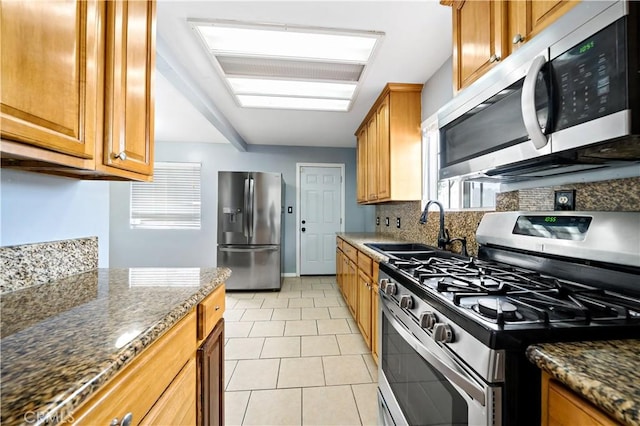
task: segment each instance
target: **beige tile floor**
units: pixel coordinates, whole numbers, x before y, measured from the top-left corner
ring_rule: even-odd
[[[226,297],[225,328],[225,425],[377,425],[377,367],[335,283],[335,277],[285,278],[281,292],[228,292]]]

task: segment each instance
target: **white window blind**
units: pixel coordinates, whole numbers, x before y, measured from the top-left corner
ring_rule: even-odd
[[[131,229],[201,229],[201,178],[200,173],[201,165],[197,163],[159,162],[154,164],[154,182],[135,182],[131,184],[130,223]]]

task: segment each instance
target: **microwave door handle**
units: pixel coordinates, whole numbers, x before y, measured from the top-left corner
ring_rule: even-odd
[[[470,379],[464,376],[462,372],[456,371],[441,360],[420,342],[395,316],[386,306],[382,306],[384,312],[389,318],[389,322],[408,344],[410,344],[418,353],[422,357],[440,373],[453,383],[461,388],[472,398],[477,401],[483,406],[486,406],[485,391]]]
[[[531,141],[536,149],[540,149],[547,145],[548,139],[541,129],[538,121],[535,100],[535,91],[537,78],[538,74],[546,62],[545,56],[538,56],[533,61],[526,75],[523,83],[521,101],[522,116],[524,124]]]

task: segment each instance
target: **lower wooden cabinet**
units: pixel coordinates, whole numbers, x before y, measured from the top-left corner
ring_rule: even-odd
[[[571,426],[575,425],[588,426],[612,426],[618,424],[591,404],[555,380],[548,373],[542,372],[542,413],[541,426]]]
[[[366,254],[361,252],[338,237],[336,252],[336,278],[337,284],[352,315],[356,322],[367,345],[371,349],[374,360],[378,363],[378,335],[379,329],[378,320],[378,271],[379,265]]]
[[[198,368],[198,397],[197,402],[199,418],[198,424],[204,426],[219,426],[224,424],[224,359],[223,355],[224,345],[224,319],[220,319],[216,326],[205,341],[199,348],[197,352]]]
[[[358,300],[357,307],[357,324],[367,345],[371,348],[371,321],[372,293],[371,278],[365,274],[362,270],[358,270],[358,277],[357,290],[358,294],[357,299]]]
[[[147,414],[139,424],[148,426],[162,425],[187,426],[196,424],[196,397],[197,376],[196,375],[196,362],[195,358],[191,358]]]
[[[180,321],[137,356],[72,414],[75,425],[101,425],[118,424],[126,417],[131,417],[131,425],[219,425],[223,425],[224,339],[224,285],[221,285]],[[206,333],[201,341],[197,336],[202,330]],[[201,312],[212,312],[208,315],[197,314]]]

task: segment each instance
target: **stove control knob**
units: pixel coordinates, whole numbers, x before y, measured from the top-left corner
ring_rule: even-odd
[[[421,327],[427,329],[433,329],[434,326],[437,322],[437,318],[435,314],[429,311],[425,311],[420,314],[420,319],[419,317]]]
[[[433,327],[433,339],[438,342],[447,343],[452,342],[454,338],[452,329],[448,324],[442,323],[436,323]]]
[[[412,309],[413,307],[413,300],[411,296],[409,295],[402,295],[400,299],[400,307],[406,309]]]
[[[384,290],[387,295],[395,295],[397,291],[397,287],[395,283],[388,282],[384,287]]]
[[[379,283],[379,287],[384,291],[386,287],[386,286],[389,282],[389,279],[385,278],[382,278]]]

